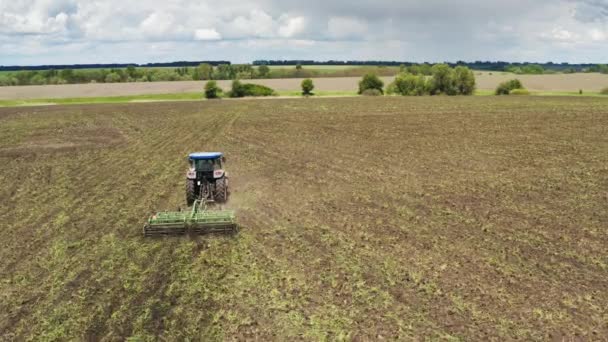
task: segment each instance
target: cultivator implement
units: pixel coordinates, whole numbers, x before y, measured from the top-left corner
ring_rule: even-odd
[[[161,236],[170,236],[190,234],[195,235],[214,233],[235,234],[238,230],[235,215],[233,210],[208,210],[206,200],[196,200],[194,203],[190,212],[159,212],[149,218],[143,229],[144,236],[148,237]]]

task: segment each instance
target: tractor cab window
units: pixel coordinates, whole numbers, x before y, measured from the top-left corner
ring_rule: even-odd
[[[216,170],[221,169],[221,161],[218,159],[214,160],[197,160],[196,163],[196,170],[201,171],[212,171]]]
[[[214,169],[214,165],[213,160],[197,160],[196,163],[196,169],[199,171],[213,171]]]

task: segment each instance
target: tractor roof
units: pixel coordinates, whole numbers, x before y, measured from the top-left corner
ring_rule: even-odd
[[[223,156],[223,153],[219,152],[197,152],[189,154],[189,159],[194,160],[210,160],[217,159]]]

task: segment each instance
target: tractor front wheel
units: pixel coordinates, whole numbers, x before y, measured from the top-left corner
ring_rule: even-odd
[[[222,179],[217,179],[215,183],[215,201],[220,203],[224,203],[227,201],[228,195],[228,187],[226,178],[220,178]]]
[[[196,199],[197,194],[196,193],[196,184],[195,180],[187,180],[186,185],[186,196],[187,206],[192,206],[193,204]]]

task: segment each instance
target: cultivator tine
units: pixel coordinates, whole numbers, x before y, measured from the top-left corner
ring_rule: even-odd
[[[213,233],[221,233],[228,234],[238,232],[234,211],[230,210],[207,210],[206,203],[204,202],[195,201],[191,212],[164,212],[158,213],[151,217],[144,226],[143,233],[145,237],[162,236],[172,236],[190,234],[197,235]]]

